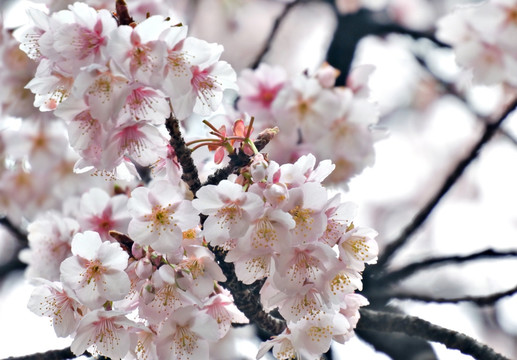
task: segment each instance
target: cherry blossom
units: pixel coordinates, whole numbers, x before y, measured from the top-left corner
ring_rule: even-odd
[[[199,220],[198,215],[192,206],[190,201],[184,200],[183,195],[173,186],[166,181],[156,181],[147,188],[145,187],[136,188],[131,194],[128,204],[128,209],[133,219],[129,223],[128,233],[136,242],[142,245],[150,245],[156,250],[163,253],[173,253],[181,247],[183,238],[183,232],[197,226]]]
[[[157,343],[157,353],[159,358],[168,359],[172,358],[180,360],[208,358],[208,341],[214,341],[218,339],[218,329],[217,322],[212,317],[192,306],[188,306],[174,312],[170,318],[163,324]]]
[[[86,308],[73,296],[73,292],[65,290],[60,282],[51,282],[43,279],[39,279],[40,284],[33,292],[30,298],[27,306],[33,312],[41,316],[47,316],[51,318],[53,326],[57,336],[62,337],[68,336],[75,332],[79,321],[86,312]]]
[[[75,291],[75,293],[80,301],[91,308],[96,308],[102,306],[107,300],[121,300],[129,293],[130,284],[128,276],[124,271],[127,267],[128,254],[121,249],[119,243],[102,242],[98,233],[91,231],[86,231],[83,233],[79,233],[75,235],[72,241],[72,252],[73,256],[66,259],[62,262],[60,267],[61,275],[61,281]]]
[[[244,192],[242,186],[231,182],[227,180],[223,180],[217,185],[208,185],[200,189],[197,193],[197,199],[192,200],[192,205],[199,211],[205,215],[209,215],[204,224],[203,232],[206,239],[213,245],[222,245],[229,240],[243,236],[249,228],[249,224],[258,218],[262,210],[263,202],[258,195],[252,193]]]
[[[91,347],[100,353],[113,359],[121,359],[128,353],[130,346],[130,337],[129,330],[138,325],[126,317],[126,313],[117,311],[94,310],[83,317],[78,325],[77,332],[71,345],[72,352],[78,356]]]
[[[129,214],[126,208],[128,197],[122,194],[111,197],[103,190],[99,188],[92,188],[81,197],[79,221],[83,230],[91,230],[98,233],[103,241],[110,240],[109,233],[110,230],[116,230],[120,232],[127,232],[127,228],[130,218]]]

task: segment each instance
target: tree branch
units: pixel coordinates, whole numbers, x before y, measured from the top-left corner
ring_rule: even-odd
[[[258,54],[256,59],[250,66],[251,69],[256,69],[263,60],[265,56],[269,51],[272,45],[272,43],[276,35],[281,24],[287,16],[291,9],[298,4],[302,0],[296,0],[292,2],[285,5],[283,10],[278,16],[275,20],[271,29],[268,37],[260,53]]]
[[[465,354],[470,355],[477,359],[484,360],[509,360],[509,359],[497,353],[491,348],[464,334],[438,326],[417,317],[386,312],[377,311],[366,309],[360,309],[361,317],[357,327],[359,329],[389,333],[393,332],[402,333],[427,340],[444,344],[448,348],[458,350]]]
[[[379,297],[389,299],[396,298],[402,300],[410,300],[426,302],[439,303],[448,303],[471,302],[479,306],[486,306],[493,305],[497,301],[504,297],[512,295],[517,293],[517,285],[513,288],[505,291],[499,292],[485,296],[468,296],[453,298],[435,298],[435,297],[417,294],[404,293],[390,292],[381,293]],[[371,292],[368,296],[377,296],[376,292]]]
[[[70,347],[65,348],[57,350],[51,350],[46,352],[17,357],[10,357],[3,360],[55,360],[70,359],[74,359],[78,357],[71,351]],[[91,356],[91,353],[86,352],[82,355]]]
[[[464,171],[478,155],[483,146],[489,141],[510,113],[514,111],[517,106],[517,99],[510,104],[500,118],[496,122],[485,125],[485,130],[483,134],[471,151],[468,156],[459,162],[454,170],[446,179],[443,185],[435,195],[417,214],[409,225],[407,225],[398,238],[388,244],[380,257],[376,266],[382,268],[392,257],[408,240],[420,227],[425,221],[444,196],[452,187],[460,177]]]
[[[230,175],[236,172],[249,164],[251,157],[242,151],[239,151],[235,154],[229,154],[230,162],[223,168],[218,170],[213,174],[209,176],[207,180],[202,186],[209,185],[207,184],[217,185],[221,181],[225,179]],[[259,134],[254,142],[254,144],[257,150],[260,151],[269,143],[278,132],[278,128],[274,127],[276,128],[271,129],[267,129],[263,131]]]
[[[186,183],[194,196],[201,186],[201,181],[200,183],[198,172],[191,155],[191,150],[186,145],[179,127],[179,121],[172,115],[166,120],[165,125],[171,136],[170,144],[174,149],[175,153],[183,171],[182,178]]]
[[[268,333],[274,335],[278,334],[284,330],[286,326],[284,319],[277,319],[264,311],[259,300],[252,290],[254,286],[247,286],[238,280],[236,276],[233,264],[224,261],[226,254],[221,248],[209,246],[209,249],[214,253],[216,260],[227,278],[227,281],[223,285],[227,287],[233,295],[235,304],[248,318],[252,322]],[[194,196],[201,187],[197,169],[191,156],[191,151],[186,145],[179,127],[179,122],[172,114],[166,121],[166,126],[170,133],[171,137],[170,144],[174,149],[179,162],[183,170],[182,178],[188,185]],[[232,157],[230,163],[224,171],[215,174],[205,183],[216,184],[226,176],[248,164],[251,157],[240,151]],[[258,150],[264,148],[276,133],[274,129],[260,133],[255,144]],[[203,223],[206,217],[201,216],[201,223]]]
[[[7,216],[3,216],[5,217],[0,218],[0,225],[4,226],[22,245],[26,246],[28,243],[27,235],[23,231],[13,224]]]
[[[391,283],[399,281],[414,274],[419,271],[426,270],[432,267],[450,264],[451,263],[461,263],[486,258],[517,257],[517,251],[505,252],[499,252],[492,249],[488,249],[483,251],[464,256],[452,256],[436,258],[432,258],[407,265],[400,269],[380,276],[376,280],[380,286],[387,285]]]

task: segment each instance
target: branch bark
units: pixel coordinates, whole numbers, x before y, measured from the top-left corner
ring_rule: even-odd
[[[452,298],[439,298],[418,294],[390,292],[381,293],[379,298],[387,299],[392,299],[394,298],[402,300],[409,300],[438,303],[448,303],[471,302],[479,306],[488,306],[492,305],[497,301],[504,297],[512,295],[517,293],[517,286],[508,290],[484,296],[468,296]],[[369,296],[375,297],[377,293],[371,292]]]
[[[489,347],[466,335],[461,333],[438,326],[417,317],[386,312],[377,311],[366,309],[360,310],[361,318],[357,326],[358,329],[373,331],[390,333],[392,332],[401,333],[431,341],[443,344],[448,348],[458,350],[465,354],[470,355],[479,360],[509,360]]]

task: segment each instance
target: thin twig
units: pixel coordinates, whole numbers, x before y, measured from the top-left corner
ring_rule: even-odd
[[[211,184],[212,185],[217,185],[221,181],[225,179],[230,175],[236,172],[249,164],[251,157],[242,151],[239,151],[235,154],[229,155],[231,161],[223,168],[219,169],[213,174],[209,176],[205,183],[203,183],[203,186]],[[257,138],[254,142],[255,148],[260,151],[267,145],[278,132],[278,128],[274,127],[276,128],[271,129],[267,129],[260,133]]]
[[[360,329],[391,333],[392,332],[402,333],[427,340],[444,344],[448,348],[458,350],[465,354],[470,355],[477,359],[484,360],[509,360],[509,359],[497,353],[491,348],[464,334],[438,326],[417,317],[386,312],[377,311],[366,309],[360,309],[361,318],[356,328]]]
[[[466,168],[476,159],[481,149],[492,137],[510,113],[514,111],[517,106],[517,99],[510,104],[500,118],[494,123],[485,124],[485,130],[483,134],[466,158],[460,161],[450,175],[446,179],[443,185],[435,195],[417,214],[411,222],[402,232],[399,237],[387,245],[376,266],[382,268],[392,257],[408,240],[420,227],[445,195],[461,176]]]
[[[470,111],[474,114],[479,121],[486,123],[490,122],[489,118],[481,114],[472,107],[467,99],[464,94],[459,91],[454,84],[446,80],[439,76],[433,71],[429,67],[426,60],[422,57],[417,54],[413,54],[416,60],[420,65],[440,86],[446,94],[454,96],[456,98],[466,105]],[[501,127],[497,131],[504,136],[515,145],[517,145],[517,139],[506,130]]]
[[[426,270],[432,267],[450,264],[456,264],[486,258],[492,259],[504,257],[517,257],[517,251],[503,252],[496,251],[492,249],[488,249],[483,251],[464,256],[452,256],[428,259],[407,265],[400,269],[383,275],[376,279],[379,285],[389,285],[394,282],[399,281],[414,274],[419,271]]]
[[[488,306],[492,305],[500,299],[517,293],[517,286],[508,290],[484,296],[468,296],[453,298],[438,298],[431,296],[416,294],[404,293],[390,292],[380,293],[381,298],[391,299],[395,298],[401,300],[411,300],[432,303],[451,303],[470,302],[480,306]],[[376,292],[372,292],[368,296],[376,296]]]
[[[265,43],[261,52],[258,54],[256,59],[250,67],[252,69],[256,69],[263,60],[263,59],[270,49],[273,41],[276,35],[281,24],[288,14],[293,7],[298,4],[302,0],[296,0],[292,2],[285,5],[283,10],[278,16],[275,20]]]

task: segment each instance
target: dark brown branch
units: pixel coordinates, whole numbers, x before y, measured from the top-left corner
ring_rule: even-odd
[[[201,186],[201,181],[200,183],[198,172],[191,155],[191,150],[186,145],[180,130],[178,118],[177,120],[172,114],[166,121],[165,125],[171,136],[170,144],[174,149],[175,153],[183,171],[182,178],[187,184],[194,195],[198,191]]]
[[[488,258],[489,259],[494,259],[504,257],[517,257],[517,251],[507,252],[499,252],[492,249],[488,249],[483,251],[464,256],[452,256],[436,258],[432,258],[415,263],[410,264],[398,270],[390,272],[376,279],[379,285],[388,285],[394,282],[399,281],[414,274],[419,271],[426,270],[432,267],[456,263],[462,263],[475,260]]]
[[[390,292],[382,293],[380,296],[384,298],[385,297],[390,299],[395,298],[403,300],[410,300],[426,302],[441,303],[448,303],[471,302],[479,306],[486,306],[493,305],[497,301],[504,297],[512,295],[517,293],[517,286],[513,288],[505,291],[492,294],[485,296],[469,296],[453,298],[437,298],[435,297],[417,294],[403,293]],[[369,296],[376,296],[376,292],[372,292]]]
[[[416,40],[423,39],[427,39],[435,44],[440,47],[446,48],[450,48],[449,44],[444,43],[436,38],[433,33],[429,32],[425,32],[413,30],[396,23],[392,22],[388,23],[384,23],[378,22],[375,28],[374,35],[379,35],[396,34],[407,35]]]
[[[261,51],[257,56],[256,60],[250,66],[251,69],[256,69],[263,60],[263,59],[270,49],[273,41],[276,35],[281,24],[288,14],[292,8],[300,2],[300,0],[296,0],[292,2],[287,4],[286,4],[282,12],[278,16],[275,20],[269,34],[267,39]]]
[[[444,344],[448,348],[458,350],[465,354],[470,355],[477,359],[484,360],[509,360],[509,359],[497,353],[491,348],[464,334],[438,326],[417,317],[386,312],[364,309],[360,310],[361,318],[356,328],[367,330],[390,333],[394,332],[398,333],[402,333],[427,340]]]
[[[510,113],[514,111],[517,106],[517,99],[510,104],[500,118],[496,122],[485,125],[485,129],[483,134],[466,158],[460,161],[450,175],[446,179],[443,185],[435,195],[417,214],[412,221],[402,232],[399,237],[387,245],[379,259],[377,266],[382,268],[392,257],[408,240],[420,227],[425,222],[427,218],[444,196],[452,187],[460,177],[466,169],[478,155],[483,146],[489,141]]]
[[[216,248],[209,246],[227,279],[223,285],[227,287],[233,295],[235,304],[248,318],[250,322],[254,323],[262,329],[272,335],[280,334],[285,327],[285,321],[274,317],[264,311],[259,300],[252,290],[254,286],[246,286],[239,281],[236,276],[233,264],[224,262],[226,254],[222,249]],[[166,121],[166,126],[171,136],[170,144],[174,149],[178,160],[183,170],[182,178],[188,185],[194,196],[201,187],[197,169],[193,161],[190,150],[186,145],[180,130],[178,120],[171,115]],[[226,176],[242,167],[246,166],[250,162],[250,157],[241,151],[231,159],[228,169],[223,175],[228,173]],[[260,134],[254,144],[258,150],[263,149],[276,133],[276,129],[264,131]],[[223,179],[216,173],[210,183],[216,184]],[[201,221],[207,218],[202,216]]]
[[[10,357],[3,360],[55,360],[70,359],[74,359],[78,357],[70,350],[70,347],[64,348],[66,349],[52,350],[41,353],[37,353],[29,355],[17,357]],[[91,356],[87,351],[84,355]]]
[[[129,12],[125,0],[116,0],[116,18],[119,25],[130,25],[134,23],[134,19],[129,15]]]

